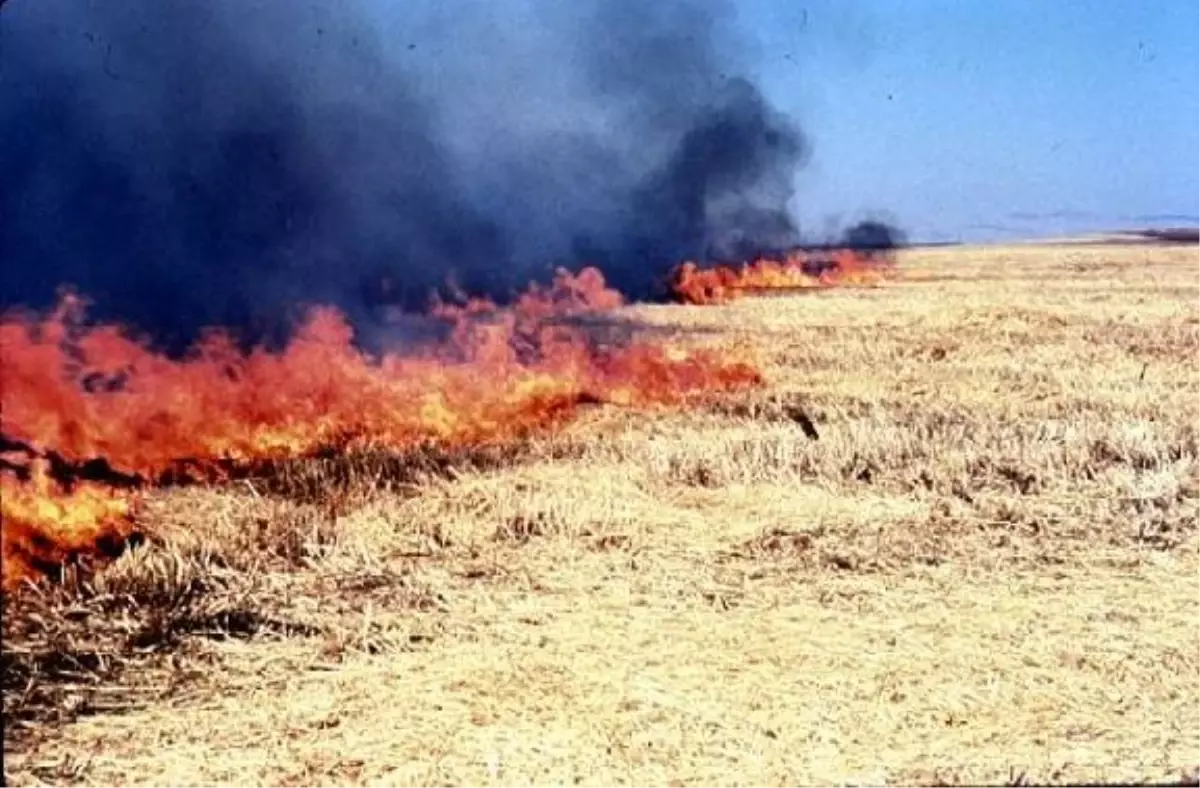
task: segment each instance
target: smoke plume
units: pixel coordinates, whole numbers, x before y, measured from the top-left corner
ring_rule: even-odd
[[[0,305],[45,306],[65,284],[95,299],[94,313],[138,326],[169,347],[187,341],[204,325],[227,325],[259,336],[282,325],[299,303],[333,303],[359,322],[372,320],[372,305],[391,300],[417,306],[447,280],[469,292],[504,296],[559,264],[598,264],[615,285],[635,298],[651,295],[666,269],[684,258],[732,257],[800,241],[786,206],[810,146],[798,126],[768,105],[740,58],[732,3],[709,0],[590,0],[578,3],[526,0],[502,5],[475,1],[391,3],[236,0],[16,0],[0,16]]]

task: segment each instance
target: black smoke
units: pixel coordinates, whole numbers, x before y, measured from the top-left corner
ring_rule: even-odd
[[[171,346],[187,341],[204,325],[226,325],[257,335],[280,327],[302,303],[335,303],[361,324],[386,299],[417,307],[449,279],[468,292],[504,297],[560,264],[598,263],[614,284],[634,297],[652,296],[667,269],[682,259],[726,258],[799,243],[799,233],[787,209],[796,173],[809,154],[809,143],[794,123],[768,105],[741,62],[732,3],[712,0],[591,0],[577,4],[530,0],[500,9],[480,1],[401,3],[228,0],[17,0],[0,12],[0,305],[46,306],[66,284],[94,299],[96,316],[124,320]]]
[[[846,229],[837,245],[843,248],[851,248],[870,254],[880,254],[888,252],[906,244],[907,240],[903,232],[891,223],[876,219],[866,219]]]

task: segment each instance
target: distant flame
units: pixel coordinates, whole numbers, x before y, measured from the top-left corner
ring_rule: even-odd
[[[759,259],[737,267],[721,265],[703,270],[693,262],[684,263],[675,270],[672,285],[675,296],[685,303],[704,305],[727,303],[755,291],[805,290],[838,286],[875,286],[882,282],[893,270],[890,259],[846,249],[837,251],[827,258],[821,258],[808,253],[795,252],[782,260]]]
[[[762,381],[754,366],[713,351],[680,353],[657,344],[637,343],[619,347],[598,346],[582,329],[564,323],[563,317],[621,306],[623,299],[594,268],[576,275],[559,271],[550,287],[533,287],[507,309],[477,298],[462,305],[436,304],[432,313],[451,324],[450,338],[436,345],[371,359],[353,345],[353,329],[334,308],[314,308],[282,352],[240,352],[226,332],[212,331],[181,361],[158,354],[114,326],[84,326],[82,301],[68,296],[46,317],[11,315],[0,318],[0,351],[5,365],[0,398],[4,435],[40,456],[50,452],[67,464],[102,458],[112,470],[151,484],[168,471],[199,477],[218,472],[218,467],[305,456],[332,449],[380,448],[401,451],[432,441],[455,447],[501,441],[564,423],[587,401],[633,405],[668,404],[698,390],[735,388]],[[31,482],[0,475],[3,482],[4,587],[11,588],[39,567],[97,547],[101,539],[129,532],[129,495],[97,486],[77,485],[71,491],[55,486],[40,468],[27,468]]]

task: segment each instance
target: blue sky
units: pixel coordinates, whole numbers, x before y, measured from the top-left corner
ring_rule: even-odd
[[[765,91],[782,107],[798,117],[814,143],[813,161],[800,176],[796,210],[810,228],[819,228],[830,216],[851,217],[875,210],[886,211],[919,238],[948,240],[1064,232],[1142,223],[1149,216],[1160,216],[1159,224],[1195,224],[1198,211],[1200,128],[1198,6],[1194,0],[1094,0],[882,0],[790,2],[783,0],[740,0],[740,22],[759,43],[754,57]]]

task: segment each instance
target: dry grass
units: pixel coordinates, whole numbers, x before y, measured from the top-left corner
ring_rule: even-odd
[[[8,784],[875,784],[1194,781],[1200,746],[1198,623],[1198,273],[1195,249],[1135,246],[950,249],[909,253],[910,280],[887,288],[751,300],[722,308],[632,307],[626,323],[699,344],[743,339],[758,349],[771,382],[769,391],[669,415],[597,409],[563,435],[483,458],[434,456],[417,466],[374,457],[297,467],[229,488],[164,491],[142,514],[152,538],[93,580],[19,598],[4,611],[5,775]]]

